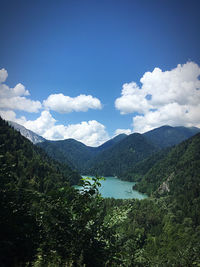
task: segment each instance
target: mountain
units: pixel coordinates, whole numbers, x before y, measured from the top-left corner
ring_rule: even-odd
[[[163,148],[171,146],[178,144],[196,134],[199,132],[200,132],[200,129],[193,127],[189,128],[181,126],[179,127],[164,126],[157,128],[147,132],[143,134],[146,137],[154,144],[161,148]]]
[[[128,136],[120,141],[110,148],[98,154],[95,158],[91,160],[89,173],[107,176],[120,176],[122,173],[133,165],[147,157],[157,150],[159,149],[153,144],[144,136],[140,134],[135,133]]]
[[[68,162],[71,166],[80,171],[83,171],[87,163],[91,158],[92,156],[96,154],[96,148],[87,146],[84,144],[80,142],[73,139],[65,139],[67,140],[53,141],[47,141],[40,143],[36,144],[40,147],[44,149],[49,156],[59,161],[64,163]]]
[[[124,266],[199,266],[200,262],[200,212],[200,133],[167,150],[159,150],[159,154],[151,154],[151,157],[135,164],[135,171],[141,171],[142,166],[144,177],[137,183],[136,188],[147,193],[152,196],[143,200],[132,199],[124,200],[108,198],[104,199],[100,198],[97,191],[98,179],[91,186],[90,190],[79,192],[67,184],[76,172],[70,177],[70,169],[63,165],[49,158],[42,149],[34,145],[11,127],[4,121],[0,119],[0,258],[0,266]],[[142,157],[145,150],[155,148],[145,136],[138,134],[133,134],[120,141],[110,148],[98,153],[106,155],[109,150],[123,156],[122,161],[124,164],[131,153]],[[88,188],[87,180],[84,185]],[[127,150],[121,155],[124,148]]]
[[[153,143],[162,150],[155,153],[149,157],[138,163],[132,166],[122,174],[120,178],[124,180],[135,181],[140,181],[144,175],[149,171],[154,164],[163,158],[167,155],[174,145],[178,144],[194,135],[199,132],[200,132],[200,129],[199,129],[195,127],[188,128],[184,127],[179,127],[164,126],[160,127],[150,131],[143,134],[145,136]]]
[[[178,145],[172,148],[164,157],[157,161],[155,163],[145,174],[140,182],[136,184],[135,188],[141,192],[145,192],[149,194],[157,194],[155,195],[172,194],[174,195],[179,194],[183,194],[180,192],[187,192],[191,191],[193,195],[199,196],[200,192],[200,186],[199,188],[200,180],[200,132],[194,136],[184,141]],[[186,198],[186,195],[183,197]]]
[[[95,253],[103,259],[102,246],[101,240],[98,241],[99,231],[99,211],[100,203],[98,204],[94,196],[95,192],[95,184],[92,191],[81,194],[69,185],[69,181],[77,184],[81,177],[75,172],[68,167],[50,159],[43,150],[34,145],[0,118],[0,228],[0,266],[68,266],[88,266],[87,261],[94,263],[94,258]],[[82,257],[88,259],[83,262]],[[95,262],[95,266],[99,266]]]
[[[119,142],[127,137],[127,135],[125,134],[120,134],[115,137],[109,140],[98,147],[96,148],[97,152],[101,152],[110,148]]]
[[[155,164],[166,156],[172,148],[170,147],[168,147],[161,150],[157,151],[148,157],[141,161],[140,161],[134,165],[133,165],[127,170],[126,170],[121,174],[120,179],[130,181],[137,182],[141,181],[142,178]]]
[[[128,136],[124,134],[121,134],[111,139],[98,147],[90,147],[74,139],[70,139],[55,141],[48,141],[22,126],[13,122],[9,122],[9,124],[19,131],[27,138],[45,150],[50,157],[62,163],[69,165],[72,169],[77,170],[83,174],[94,174],[119,176],[123,179],[134,180],[140,179],[145,170],[149,169],[155,163],[156,159],[160,159],[161,154],[163,158],[164,152],[160,152],[157,156],[155,152],[175,145],[189,138],[199,132],[200,132],[200,129],[193,127],[189,128],[183,127],[179,127],[163,126],[147,132],[143,134],[132,134]]]
[[[8,120],[9,125],[13,127],[13,128],[21,133],[21,135],[22,135],[28,139],[34,144],[40,143],[41,142],[45,142],[43,141],[47,140],[42,137],[38,135],[30,130],[27,129],[23,126],[15,122],[9,121]]]
[[[111,139],[100,146],[98,147],[90,147],[74,139],[69,139],[57,141],[47,141],[37,144],[39,146],[45,150],[48,155],[57,160],[61,162],[69,164],[71,167],[76,169],[83,173],[84,173],[88,174],[88,169],[91,163],[93,158],[99,153],[108,149],[112,147],[125,138],[126,136],[125,134],[121,134]]]
[[[83,174],[98,174],[106,176],[107,175],[116,175],[122,178],[130,179],[130,175],[136,171],[132,170],[138,162],[148,158],[153,153],[167,147],[170,147],[186,139],[200,131],[198,128],[175,127],[167,126],[163,126],[143,134],[132,134],[128,136],[123,134],[117,136],[98,147],[89,147],[73,139],[70,139],[58,141],[47,141],[37,144],[41,147],[52,157],[61,162],[67,163],[73,168],[78,170]],[[149,161],[148,164],[144,163],[146,170],[147,166],[151,166],[155,160],[156,156],[152,156],[155,158]]]
[[[52,187],[56,187],[66,182],[72,184],[76,184],[81,178],[79,174],[71,169],[68,165],[59,163],[54,160],[49,158],[45,152],[41,149],[33,144],[23,136],[22,136],[20,132],[13,129],[10,125],[0,118],[0,141],[1,139],[0,148],[0,163],[8,168],[12,174],[11,175],[16,182],[22,184],[28,184],[31,186],[38,187],[42,191],[47,191]]]

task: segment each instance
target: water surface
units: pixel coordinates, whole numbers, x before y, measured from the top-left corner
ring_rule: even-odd
[[[102,197],[107,198],[124,199],[128,199],[132,198],[141,199],[147,198],[147,195],[140,193],[137,191],[132,189],[133,185],[135,184],[134,182],[124,181],[121,180],[115,177],[105,177],[106,180],[105,181],[101,181],[101,186],[99,189],[100,194],[101,192]],[[93,177],[91,176],[83,176],[83,178],[88,177]],[[79,186],[75,186],[75,188],[82,188]]]

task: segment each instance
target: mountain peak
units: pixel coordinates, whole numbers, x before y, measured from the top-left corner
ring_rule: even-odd
[[[143,134],[145,136],[152,142],[161,148],[172,146],[178,144],[183,141],[189,138],[199,132],[200,132],[200,129],[199,129],[195,127],[190,128],[182,126],[178,126],[174,127],[167,125],[165,125],[147,132]]]
[[[23,126],[17,123],[12,121],[8,121],[9,125],[12,127],[16,130],[20,132],[22,136],[26,137],[29,140],[34,144],[40,143],[45,141],[47,140],[42,137],[38,135],[30,130],[27,129]]]

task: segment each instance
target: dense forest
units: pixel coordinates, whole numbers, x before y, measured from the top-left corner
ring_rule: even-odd
[[[192,127],[193,128],[179,127],[163,126],[142,134],[135,133],[127,136],[125,134],[121,134],[111,139],[98,147],[90,147],[73,139],[69,139],[57,141],[47,141],[38,143],[38,146],[42,147],[47,153],[51,157],[63,163],[66,163],[74,169],[79,171],[81,174],[86,175],[117,176],[123,179],[129,179],[136,170],[132,170],[136,164],[146,159],[150,156],[156,157],[154,153],[167,148],[176,145],[194,135],[200,131],[198,128]],[[148,162],[150,168],[150,162]]]
[[[93,166],[93,160],[94,162],[97,156],[98,155],[103,153],[103,152],[108,150],[115,146],[116,144],[126,138],[126,134],[121,134],[111,139],[98,147],[90,147],[78,141],[73,139],[69,139],[57,141],[47,141],[39,143],[38,142],[38,146],[45,150],[48,155],[52,158],[55,159],[60,162],[65,163],[66,163],[73,168],[77,170],[83,174],[87,174],[92,171],[90,170],[92,164]]]
[[[0,266],[31,266],[35,267],[52,266],[58,267],[71,266],[153,266],[200,266],[200,155],[200,133],[193,137],[174,147],[159,154],[152,154],[151,158],[145,159],[130,169],[130,173],[138,173],[137,189],[149,193],[149,198],[142,200],[131,199],[127,200],[103,199],[99,194],[100,178],[94,178],[93,184],[88,180],[83,180],[83,190],[79,192],[69,185],[77,182],[81,177],[69,167],[63,164],[54,161],[50,158],[39,148],[33,145],[12,128],[4,121],[0,119],[0,226]],[[142,166],[146,166],[148,161],[148,167],[143,171],[144,177],[140,177]]]

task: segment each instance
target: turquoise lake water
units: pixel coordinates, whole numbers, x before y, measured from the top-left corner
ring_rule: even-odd
[[[101,192],[102,197],[107,198],[124,199],[128,199],[132,198],[141,199],[147,198],[148,197],[144,194],[140,193],[137,191],[132,189],[132,188],[135,183],[133,182],[123,181],[115,177],[105,177],[106,180],[105,181],[101,181],[101,186],[99,189],[100,194]],[[79,186],[75,186],[75,188],[82,188]],[[92,177],[90,176],[82,176],[85,177]]]

